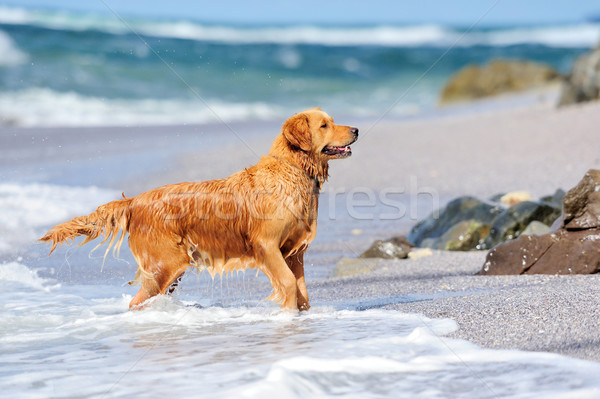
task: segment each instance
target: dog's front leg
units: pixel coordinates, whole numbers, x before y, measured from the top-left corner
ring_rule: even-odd
[[[299,253],[291,256],[286,259],[286,262],[293,273],[295,277],[296,281],[297,291],[297,306],[300,311],[308,310],[310,307],[307,290],[305,282],[304,274],[303,259],[304,251]]]
[[[296,278],[284,259],[278,246],[276,245],[261,245],[257,252],[261,255],[263,266],[263,271],[270,280],[274,291],[268,299],[270,299],[282,302],[282,307],[291,310],[296,310],[298,301],[297,296],[297,287]]]

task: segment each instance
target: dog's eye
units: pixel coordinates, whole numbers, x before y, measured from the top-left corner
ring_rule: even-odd
[[[321,125],[321,128],[327,128],[327,124],[325,123]]]

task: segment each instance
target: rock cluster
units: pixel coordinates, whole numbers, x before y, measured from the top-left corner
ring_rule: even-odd
[[[564,85],[558,105],[564,105],[594,100],[600,99],[600,44],[597,48],[579,57],[574,63],[571,71]]]
[[[454,250],[465,251],[477,249],[489,249],[498,244],[517,237],[524,232],[542,234],[550,230],[550,226],[561,214],[560,206],[556,202],[561,196],[559,190],[554,196],[545,197],[544,200],[536,201],[523,200],[519,202],[514,201],[516,197],[529,198],[521,193],[517,196],[509,194],[496,196],[489,201],[483,201],[473,197],[460,197],[450,202],[445,208],[433,213],[427,218],[415,225],[407,236],[409,242],[416,246],[441,250]],[[508,208],[499,200],[510,198],[509,204],[514,204]]]
[[[488,252],[485,263],[479,274],[486,275],[527,274],[588,274],[600,272],[600,170],[589,170],[581,181],[565,195],[563,202],[563,213],[558,228],[554,231],[538,236],[522,234],[519,238],[499,245]]]
[[[562,199],[565,193],[560,189],[553,195],[544,197],[538,201],[531,201],[530,194],[522,191],[505,194],[498,194],[486,202],[470,196],[457,198],[415,225],[406,237],[396,237],[386,240],[377,240],[359,257],[363,259],[375,258],[392,259],[403,259],[418,256],[414,247],[429,249],[457,251],[482,250],[491,248],[500,243],[517,237],[522,234],[539,235],[549,232],[551,224],[560,216]]]
[[[470,65],[465,67],[451,77],[441,93],[440,104],[446,104],[454,102],[475,100],[484,97],[536,88],[561,81],[562,77],[557,71],[550,67],[539,63],[524,61],[515,61],[495,60],[484,66]]]

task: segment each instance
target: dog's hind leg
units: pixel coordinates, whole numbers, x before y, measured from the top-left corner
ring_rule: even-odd
[[[306,287],[304,275],[303,258],[304,252],[299,253],[291,256],[286,259],[286,262],[293,273],[295,277],[296,281],[297,293],[297,306],[300,311],[307,310],[310,308],[307,289]]]
[[[157,295],[157,291],[154,286],[156,285],[151,283],[153,282],[148,282],[149,278],[143,278],[142,282],[142,286],[134,297],[129,304],[129,310],[137,309],[141,309],[141,305],[149,299],[156,295]]]
[[[135,239],[130,239],[130,246],[138,263],[138,271],[141,288],[129,304],[129,309],[139,308],[144,302],[153,297],[160,294],[171,294],[180,281],[189,264],[189,258],[185,250],[179,245],[172,243],[166,243],[158,247],[137,246],[138,241]]]
[[[159,294],[172,294],[180,283],[187,266],[178,269],[174,272],[168,269],[160,269],[149,275],[145,275],[141,276],[141,288],[129,304],[129,309],[137,308],[147,300]]]

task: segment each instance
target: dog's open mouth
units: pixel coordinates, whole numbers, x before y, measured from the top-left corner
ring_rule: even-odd
[[[352,154],[350,146],[349,145],[347,146],[327,146],[323,148],[322,153],[326,155],[342,157],[350,156]]]

